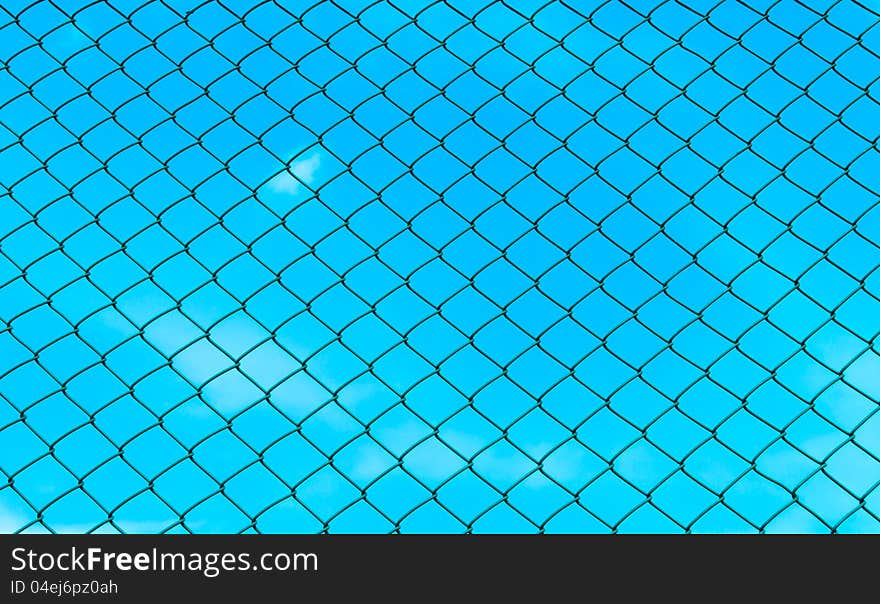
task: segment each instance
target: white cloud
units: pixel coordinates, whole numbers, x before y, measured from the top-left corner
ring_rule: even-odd
[[[279,193],[286,193],[293,194],[299,192],[303,184],[310,184],[315,181],[316,174],[321,164],[321,157],[319,153],[315,152],[311,154],[292,162],[288,169],[274,177],[268,184],[269,188],[273,191]]]

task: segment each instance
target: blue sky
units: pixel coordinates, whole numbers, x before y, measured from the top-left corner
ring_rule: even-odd
[[[684,532],[874,532],[880,518],[880,355],[877,350],[880,232],[877,80],[880,75],[880,14],[858,2],[712,2],[66,2],[4,3],[0,16],[0,530],[35,532]]]

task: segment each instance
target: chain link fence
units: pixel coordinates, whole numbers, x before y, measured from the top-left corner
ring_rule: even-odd
[[[224,1],[168,0],[4,0],[0,19],[0,529],[9,532],[871,532],[880,527],[880,352],[880,248],[880,106],[880,10],[871,2],[815,0],[519,1],[416,0]]]

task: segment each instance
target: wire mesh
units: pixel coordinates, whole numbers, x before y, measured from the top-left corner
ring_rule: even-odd
[[[3,0],[0,23],[0,530],[13,532],[873,532],[880,526],[880,373],[878,305],[880,12],[870,3],[841,0],[606,1],[324,0],[315,2]]]

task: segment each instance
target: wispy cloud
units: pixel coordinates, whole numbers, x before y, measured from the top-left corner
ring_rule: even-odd
[[[318,152],[314,152],[290,163],[288,169],[274,177],[267,185],[273,192],[293,194],[299,192],[304,184],[308,185],[314,182],[317,172],[321,164],[321,157]]]
[[[0,506],[0,534],[8,534],[13,533],[26,525],[29,519],[26,515],[17,511],[8,508],[4,506]]]

